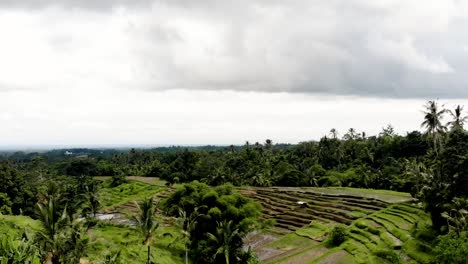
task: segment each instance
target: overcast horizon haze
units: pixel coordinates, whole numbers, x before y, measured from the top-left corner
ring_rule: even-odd
[[[317,140],[335,127],[342,136],[350,127],[370,135],[376,135],[389,123],[400,134],[421,129],[423,103],[436,99],[451,110],[457,105],[468,105],[468,1],[456,0],[333,0],[329,1],[225,0],[192,1],[188,0],[102,0],[1,0],[0,8],[0,149],[64,146],[103,146],[234,145],[271,139],[276,143],[296,143],[309,140]]]

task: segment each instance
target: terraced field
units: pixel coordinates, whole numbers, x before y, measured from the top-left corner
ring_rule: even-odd
[[[243,194],[260,202],[263,207],[263,220],[274,219],[274,227],[267,231],[250,236],[246,241],[257,253],[260,259],[265,263],[394,263],[398,261],[406,263],[429,263],[431,258],[430,248],[426,243],[415,238],[411,235],[415,229],[429,224],[428,216],[415,205],[411,203],[412,198],[408,194],[375,191],[354,189],[337,191],[332,189],[329,193],[325,188],[246,188],[241,190]],[[329,231],[336,225],[346,226],[348,239],[339,247],[333,248],[328,247],[326,241]]]

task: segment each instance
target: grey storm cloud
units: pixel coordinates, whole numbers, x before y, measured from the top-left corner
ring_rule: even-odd
[[[85,78],[100,83],[147,90],[190,89],[310,93],[380,97],[413,98],[468,98],[468,1],[452,0],[443,1],[433,0],[342,0],[320,1],[296,0],[287,1],[265,0],[213,1],[165,0],[155,1],[145,0],[63,1],[1,0],[0,18],[11,10],[35,17],[40,22],[38,26],[42,35],[34,39],[44,44],[49,58],[57,58],[50,63],[51,71],[45,70],[38,80],[39,84],[50,86],[56,81],[61,84]],[[32,76],[29,82],[16,84],[14,77],[0,82],[14,86],[32,86],[36,77]],[[26,63],[30,60],[23,57],[21,61]],[[74,13],[70,19],[67,13]]]

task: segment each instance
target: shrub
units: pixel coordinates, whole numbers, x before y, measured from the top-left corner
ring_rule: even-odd
[[[125,176],[120,174],[116,174],[118,175],[113,175],[111,179],[111,184],[110,182],[111,187],[116,187],[122,184],[127,182],[127,180]]]
[[[391,263],[402,263],[402,260],[400,256],[393,250],[383,249],[380,248],[375,251],[372,253],[376,256],[383,259],[388,261]]]
[[[269,218],[271,219],[268,219],[264,221],[263,220],[262,227],[263,228],[269,228],[273,227],[276,223],[276,220],[273,218]]]
[[[440,237],[437,245],[434,250],[435,259],[435,263],[446,264],[459,264],[457,263],[463,264],[467,263],[466,257],[468,254],[468,234],[464,233],[459,236],[452,234],[445,235]]]
[[[335,186],[341,186],[341,183],[340,179],[334,176],[322,176],[324,177],[320,177],[318,181],[318,185],[322,187]]]
[[[347,232],[345,227],[338,225],[340,226],[335,226],[331,231],[329,236],[328,243],[330,246],[334,246],[335,247],[341,245],[347,238]]]
[[[375,235],[380,235],[381,231],[378,229],[374,227],[370,226],[368,226],[367,229],[369,232]]]
[[[12,214],[11,207],[13,203],[12,203],[7,194],[3,193],[0,192],[0,214]]]
[[[414,237],[424,241],[430,243],[436,239],[438,234],[436,230],[434,230],[431,226],[425,225],[421,226],[423,227],[414,228],[412,234]]]

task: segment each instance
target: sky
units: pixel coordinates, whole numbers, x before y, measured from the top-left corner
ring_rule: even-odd
[[[293,143],[319,139],[334,127],[342,135],[351,127],[370,135],[379,133],[386,124],[392,124],[399,134],[421,128],[423,103],[437,98],[448,108],[468,104],[468,0],[334,0],[322,1],[300,0],[204,0],[0,0],[0,148],[43,146],[96,146],[240,144],[271,139],[275,142]]]

